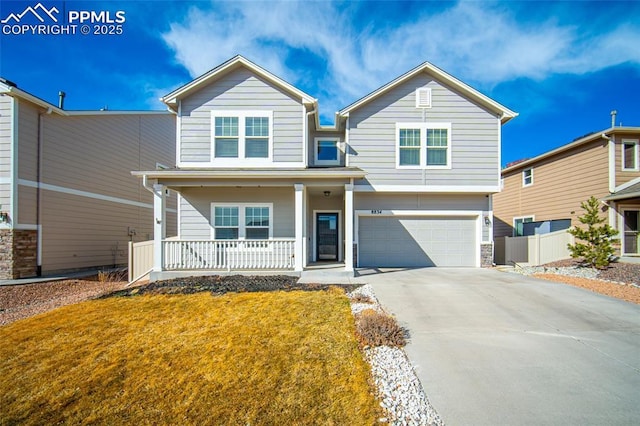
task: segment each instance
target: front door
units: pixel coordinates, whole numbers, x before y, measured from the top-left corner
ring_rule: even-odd
[[[338,261],[338,213],[317,213],[316,218],[316,225],[317,233],[316,237],[317,261],[326,260]]]
[[[636,210],[624,210],[624,254],[640,254],[640,211]]]

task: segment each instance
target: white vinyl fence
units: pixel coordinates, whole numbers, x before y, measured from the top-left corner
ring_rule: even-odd
[[[545,234],[519,237],[504,237],[504,258],[496,253],[496,262],[504,260],[503,263],[508,265],[516,263],[534,265],[539,265],[559,260],[571,258],[567,245],[576,243],[574,237],[565,230]],[[502,245],[497,243],[496,249]]]

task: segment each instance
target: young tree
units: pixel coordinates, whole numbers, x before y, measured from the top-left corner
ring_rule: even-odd
[[[584,241],[584,243],[578,242],[574,244],[568,244],[568,248],[573,258],[583,258],[584,262],[595,268],[605,268],[610,262],[610,258],[615,252],[611,244],[611,237],[617,235],[619,232],[603,222],[607,220],[599,216],[599,202],[593,195],[586,201],[580,204],[585,213],[577,219],[587,228],[574,227],[567,231],[572,235],[578,239]]]

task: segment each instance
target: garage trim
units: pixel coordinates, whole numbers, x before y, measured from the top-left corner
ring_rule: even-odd
[[[482,236],[482,211],[460,210],[381,210],[369,209],[367,210],[354,210],[354,241],[357,246],[357,255],[358,267],[360,262],[359,223],[360,217],[374,217],[405,216],[428,217],[470,217],[475,218],[476,224],[476,228],[475,267],[481,267],[481,256],[479,244],[483,241]]]

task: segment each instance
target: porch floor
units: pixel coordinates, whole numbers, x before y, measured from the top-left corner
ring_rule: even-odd
[[[308,284],[312,283],[323,284],[350,284],[355,282],[354,272],[345,271],[343,262],[314,262],[309,264],[308,264],[304,271],[301,272],[299,283],[304,283]]]

